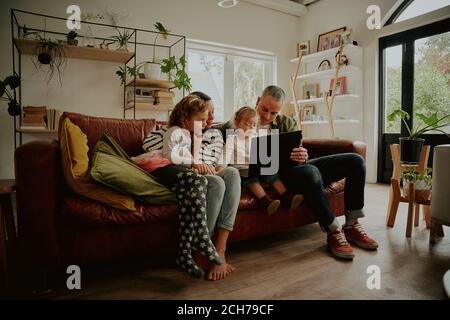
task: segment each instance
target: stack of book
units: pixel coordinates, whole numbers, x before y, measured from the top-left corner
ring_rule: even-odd
[[[155,90],[153,94],[155,98],[155,105],[158,105],[163,108],[169,109],[173,109],[174,105],[174,103],[173,99],[175,95],[174,92],[167,91]]]
[[[23,108],[24,113],[22,121],[20,128],[26,130],[49,130],[53,131],[57,130],[58,125],[61,112],[55,109],[49,109],[45,106],[27,106]]]
[[[141,109],[147,109],[151,110],[153,106],[166,109],[173,109],[174,105],[173,99],[175,95],[175,93],[167,90],[157,89],[142,88],[136,87],[135,93],[133,92],[133,88],[129,88],[126,95],[127,99],[127,106],[130,107],[135,106]]]
[[[46,118],[47,114],[47,106],[27,106],[23,108],[24,113],[21,125],[21,129],[47,130]]]

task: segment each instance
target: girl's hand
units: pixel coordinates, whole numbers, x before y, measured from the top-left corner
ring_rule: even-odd
[[[214,174],[211,170],[211,169],[207,164],[203,164],[204,163],[200,164],[193,164],[192,167],[193,171],[199,174],[205,175],[208,174]]]

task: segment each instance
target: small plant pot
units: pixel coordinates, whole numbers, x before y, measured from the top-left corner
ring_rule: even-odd
[[[160,65],[156,63],[146,63],[144,66],[144,72],[145,78],[150,79],[160,80],[161,78],[161,72]]]
[[[21,109],[18,103],[14,101],[10,101],[8,104],[8,113],[12,116],[19,116],[21,112]]]
[[[76,39],[67,39],[67,44],[70,45],[77,46],[78,44],[78,40]]]
[[[43,53],[39,53],[38,57],[38,61],[42,64],[49,65],[52,60],[52,58],[50,54],[42,52]]]
[[[418,164],[420,161],[420,156],[423,145],[425,140],[420,138],[414,139],[405,138],[403,137],[404,138],[399,138],[400,144],[400,159],[402,163],[414,164]]]
[[[415,196],[415,201],[418,202],[425,202],[431,199],[431,188],[429,184],[426,183],[428,182],[421,180],[423,181],[418,181],[414,182]],[[409,187],[410,180],[403,180],[403,196],[407,198],[409,198],[410,194]]]

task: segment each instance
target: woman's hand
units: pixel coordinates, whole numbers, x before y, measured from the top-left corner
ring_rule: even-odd
[[[192,164],[192,170],[197,173],[202,175],[211,174],[211,175],[214,174],[211,170],[211,169],[207,164],[201,163],[203,164]]]
[[[298,164],[303,164],[307,161],[309,156],[308,155],[307,149],[306,149],[302,147],[297,147],[299,148],[295,148],[292,150],[290,159],[293,161],[300,163]]]

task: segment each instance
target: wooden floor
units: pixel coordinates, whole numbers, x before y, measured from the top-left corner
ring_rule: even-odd
[[[362,221],[369,234],[380,243],[379,251],[369,252],[355,248],[356,257],[353,262],[340,261],[329,255],[325,246],[326,240],[318,225],[312,225],[268,237],[233,244],[229,249],[228,258],[238,269],[223,281],[212,282],[194,279],[176,269],[171,261],[159,263],[156,267],[149,262],[122,266],[113,266],[99,270],[82,273],[82,290],[72,291],[61,289],[50,294],[48,298],[65,299],[445,299],[442,283],[442,278],[446,270],[450,268],[450,230],[444,226],[444,231],[448,234],[430,249],[429,244],[429,231],[425,229],[425,223],[421,219],[419,227],[413,229],[413,233],[410,239],[405,238],[406,205],[401,203],[394,228],[386,228],[385,223],[388,189],[387,185],[368,184],[366,188],[365,211],[367,216]],[[378,265],[381,271],[381,289],[369,290],[366,285],[369,275],[366,271],[369,265]]]

